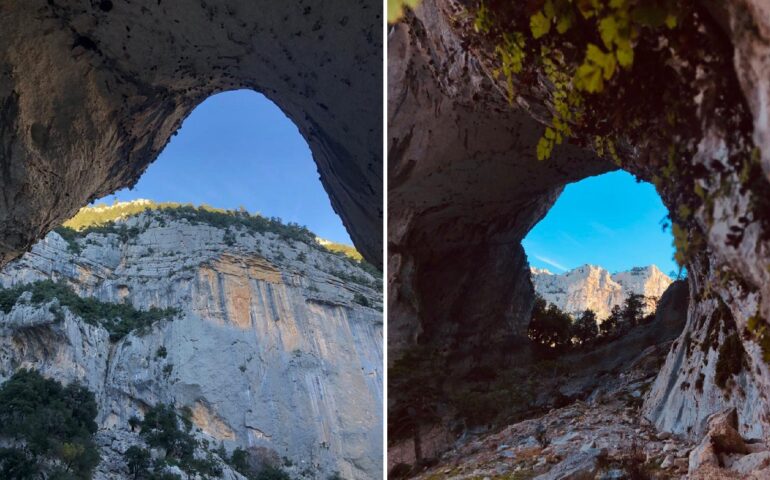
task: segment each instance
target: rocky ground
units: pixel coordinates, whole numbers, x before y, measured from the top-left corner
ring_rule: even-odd
[[[697,444],[682,437],[659,432],[639,414],[642,399],[654,379],[661,361],[670,347],[669,343],[651,347],[641,353],[626,371],[619,374],[597,389],[584,401],[577,401],[563,408],[553,409],[544,415],[510,425],[497,432],[478,437],[464,437],[457,441],[454,447],[443,455],[437,464],[417,475],[421,479],[503,479],[520,480],[595,479],[599,480],[642,479],[770,479],[770,450],[765,443],[741,438],[737,431],[737,419],[733,411],[714,416],[710,421],[709,433]]]

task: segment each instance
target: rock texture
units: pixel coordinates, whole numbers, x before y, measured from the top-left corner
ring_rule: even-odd
[[[611,274],[603,268],[591,265],[585,265],[561,274],[554,274],[546,270],[532,268],[532,281],[536,292],[548,302],[573,315],[578,315],[586,309],[594,310],[600,321],[608,317],[613,306],[620,305],[632,294],[645,296],[645,314],[654,312],[658,300],[673,281],[654,265],[646,267],[636,267],[628,271]]]
[[[219,2],[142,0],[129,2],[77,0],[0,2],[0,162],[3,172],[0,188],[0,264],[7,263],[91,201],[123,187],[133,186],[148,165],[155,159],[186,116],[203,100],[218,92],[235,89],[252,89],[267,95],[296,124],[309,145],[334,208],[339,213],[358,248],[369,261],[380,265],[382,253],[382,3],[370,0],[346,2],[332,0],[303,5],[235,0]]]
[[[566,183],[617,168],[617,164],[600,154],[589,138],[574,138],[571,143],[558,146],[547,161],[535,160],[536,144],[552,114],[551,88],[542,71],[518,85],[511,103],[494,44],[474,29],[473,16],[466,3],[449,0],[425,0],[390,30],[389,41],[389,257],[390,360],[416,344],[435,344],[460,364],[483,363],[482,356],[494,358],[497,338],[523,331],[534,294],[520,241],[545,214]],[[707,54],[697,57],[692,49],[675,50],[670,68],[660,66],[661,84],[683,87],[675,95],[689,104],[693,126],[687,154],[677,157],[671,171],[664,164],[666,146],[683,143],[680,138],[617,138],[621,166],[645,180],[655,183],[674,220],[684,225],[679,241],[686,254],[691,302],[685,331],[673,348],[646,398],[643,412],[657,428],[698,438],[706,432],[708,416],[734,406],[738,412],[738,433],[752,439],[770,436],[770,370],[766,361],[770,312],[770,252],[767,202],[770,173],[767,138],[767,10],[762,1],[734,0],[720,4],[696,1],[694,15],[688,19],[693,45],[707,45]],[[726,339],[736,337],[746,356],[725,371]],[[472,343],[481,354],[472,359],[461,352]],[[752,136],[756,148],[750,158],[745,155]]]
[[[3,287],[45,279],[63,280],[81,295],[109,302],[127,302],[142,310],[152,306],[178,308],[181,313],[172,320],[159,321],[147,331],[136,331],[114,343],[103,327],[88,324],[63,307],[64,318],[57,318],[50,304],[35,305],[23,297],[7,315],[0,312],[0,381],[20,367],[30,367],[64,382],[79,380],[95,392],[99,406],[100,443],[107,462],[99,468],[109,478],[127,478],[119,454],[133,442],[127,420],[161,401],[192,409],[193,423],[203,437],[227,447],[263,447],[293,461],[297,476],[324,477],[338,471],[345,478],[380,478],[382,466],[382,296],[376,279],[344,258],[320,247],[282,238],[273,233],[256,233],[191,223],[156,212],[146,212],[120,221],[128,227],[137,227],[136,234],[125,237],[112,233],[92,233],[77,241],[83,251],[75,253],[57,233],[51,233],[22,258],[9,264],[0,274]],[[362,298],[372,307],[361,306]]]

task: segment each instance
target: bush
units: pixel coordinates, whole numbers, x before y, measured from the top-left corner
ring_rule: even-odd
[[[719,347],[719,353],[715,371],[715,383],[720,389],[724,390],[728,386],[728,382],[732,376],[740,374],[746,363],[745,355],[745,351],[740,339],[736,333],[733,333],[726,337],[723,344]]]
[[[0,436],[14,446],[0,449],[0,479],[59,478],[90,479],[94,469],[99,462],[99,452],[92,438],[98,427],[94,420],[97,414],[96,402],[92,393],[77,383],[65,386],[54,380],[44,378],[37,372],[30,370],[20,370],[0,387]]]
[[[371,309],[371,305],[368,299],[363,295],[359,293],[355,293],[354,295],[353,302],[354,302],[365,307],[370,307]]]
[[[110,334],[110,339],[115,342],[136,329],[151,326],[154,322],[164,319],[169,319],[179,314],[179,310],[175,308],[168,308],[162,309],[153,307],[145,311],[136,309],[132,305],[104,302],[91,298],[81,298],[68,286],[63,282],[54,282],[50,280],[44,280],[36,282],[0,290],[0,310],[7,314],[17,302],[22,293],[28,291],[32,293],[31,302],[37,306],[57,298],[61,306],[66,306],[72,313],[83,319],[86,323],[103,326]]]
[[[239,473],[250,480],[290,480],[290,476],[283,470],[277,467],[270,465],[254,465],[258,462],[253,461],[248,451],[239,447],[233,451],[229,460],[228,464]],[[287,459],[283,463],[292,463]]]
[[[214,455],[209,452],[206,458],[196,458],[195,453],[199,443],[191,434],[192,424],[187,415],[180,416],[171,404],[158,404],[151,408],[140,423],[141,435],[150,447],[163,448],[166,452],[166,457],[153,462],[149,461],[150,455],[147,450],[136,446],[129,448],[123,455],[135,480],[155,480],[164,478],[163,468],[168,465],[177,465],[183,471],[191,476],[197,474],[205,478],[212,476],[217,477],[223,473]],[[177,478],[176,475],[168,478]]]

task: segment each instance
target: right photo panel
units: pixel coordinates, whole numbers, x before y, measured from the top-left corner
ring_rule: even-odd
[[[546,0],[514,1],[389,0],[387,35],[387,472],[392,479],[770,479],[770,42],[770,7],[765,0],[687,1],[663,0]]]

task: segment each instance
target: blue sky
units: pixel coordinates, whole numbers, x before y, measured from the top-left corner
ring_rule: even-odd
[[[543,220],[528,234],[523,243],[531,265],[558,273],[588,263],[601,266],[612,272],[626,270],[634,266],[657,265],[665,274],[677,268],[672,258],[674,252],[670,230],[662,231],[661,221],[668,213],[653,186],[647,183],[637,183],[633,176],[625,172],[619,171],[585,179],[569,185]]]
[[[115,198],[123,201],[141,198],[163,201],[205,203],[215,207],[233,209],[243,206],[249,211],[305,225],[318,236],[340,243],[352,243],[340,219],[335,213],[323,188],[308,146],[296,127],[276,105],[262,95],[252,91],[240,90],[211,96],[195,109],[157,159],[147,170],[133,190],[125,189],[96,202],[112,203]]]

